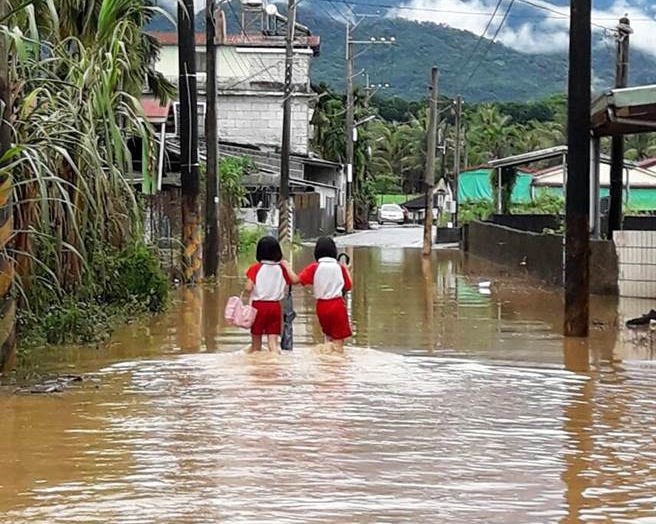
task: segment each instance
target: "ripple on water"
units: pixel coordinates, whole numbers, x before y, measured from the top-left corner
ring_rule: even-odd
[[[67,459],[78,465],[74,479],[37,485],[20,494],[3,522],[167,523],[244,522],[308,523],[339,522],[485,523],[576,522],[609,517],[620,519],[654,516],[653,404],[636,404],[643,410],[618,412],[618,391],[592,392],[593,380],[561,370],[496,366],[453,359],[417,359],[356,348],[343,355],[329,355],[302,349],[284,355],[206,354],[118,364],[100,371],[100,390],[87,387],[71,395],[78,416],[96,429],[68,427],[61,445],[79,450]],[[641,425],[630,431],[618,431],[613,415]],[[600,402],[591,407],[590,396],[597,393]]]

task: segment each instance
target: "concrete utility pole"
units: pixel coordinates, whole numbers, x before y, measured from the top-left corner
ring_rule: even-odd
[[[292,240],[292,224],[289,179],[291,147],[291,127],[293,80],[293,61],[296,15],[296,0],[288,0],[288,14],[286,38],[285,78],[283,108],[283,120],[280,187],[279,192],[279,224],[278,235],[280,242],[287,242]]]
[[[432,247],[433,199],[433,190],[435,175],[435,161],[437,142],[437,113],[438,91],[438,68],[433,66],[431,72],[431,93],[429,103],[429,117],[427,137],[427,147],[425,173],[425,213],[423,247],[422,254],[425,256],[430,256]]]
[[[346,192],[346,232],[351,233],[354,228],[354,206],[353,189],[354,167],[355,115],[353,86],[354,72],[353,74],[354,48],[354,44],[386,44],[390,45],[395,43],[395,38],[374,38],[364,41],[356,41],[352,39],[353,30],[361,23],[363,19],[373,15],[358,15],[362,18],[354,25],[349,21],[346,22],[346,39],[345,43],[346,49],[346,133],[346,162],[345,162],[347,181]]]
[[[565,308],[564,335],[572,337],[588,337],[589,307],[589,260],[590,248],[589,239],[590,165],[590,117],[591,95],[591,0],[571,0],[568,95],[568,142],[566,198],[565,295]]]
[[[349,20],[346,23],[346,128],[346,174],[347,178],[346,193],[346,233],[353,233],[354,225],[353,177],[354,147],[354,111],[353,76],[353,59],[352,26]]]
[[[8,173],[0,176],[0,340],[0,374],[12,368],[15,354],[16,333],[15,310],[15,302],[12,296],[12,287],[14,268],[14,262],[7,254],[5,249],[13,233],[12,194],[12,180]],[[11,144],[10,129],[6,120],[9,115],[9,72],[7,39],[0,37],[0,157],[8,150]],[[8,13],[9,7],[7,2],[0,2],[0,20]]]
[[[183,246],[182,261],[183,281],[188,284],[196,283],[201,278],[201,227],[199,197],[200,191],[198,152],[198,125],[197,82],[195,56],[194,0],[185,0],[178,3],[179,86],[180,108],[181,183],[182,187],[182,242]]]
[[[462,99],[461,95],[458,95],[455,102],[455,124],[456,130],[454,156],[454,185],[453,192],[455,204],[454,226],[458,228],[459,181],[460,170],[461,164],[460,158],[461,152],[461,123],[462,103]]]
[[[206,0],[206,91],[207,107],[205,129],[207,148],[206,183],[206,212],[204,250],[204,277],[215,277],[218,271],[219,259],[219,232],[218,213],[219,197],[218,156],[217,87],[217,28],[223,28],[222,13],[221,9],[216,9],[216,4],[214,0]]]
[[[620,230],[622,226],[622,203],[624,160],[624,137],[620,135],[611,137],[610,199],[607,238],[612,240],[614,231]],[[629,48],[631,30],[629,18],[624,17],[619,20],[616,36],[616,63],[615,88],[623,88],[628,86]]]

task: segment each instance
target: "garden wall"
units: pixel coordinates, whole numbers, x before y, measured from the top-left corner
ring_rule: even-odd
[[[473,221],[466,228],[467,237],[464,244],[470,254],[513,268],[521,268],[529,274],[549,285],[559,287],[563,286],[563,237],[559,235],[541,234],[528,231],[522,231],[487,222]],[[590,277],[590,293],[601,295],[618,295],[618,261],[614,243],[603,240],[591,240]]]
[[[536,214],[518,214],[514,215],[508,214],[494,214],[487,221],[500,225],[523,231],[531,231],[537,233],[541,233],[546,229],[550,229],[556,231],[560,228],[563,221],[563,217],[558,215]]]

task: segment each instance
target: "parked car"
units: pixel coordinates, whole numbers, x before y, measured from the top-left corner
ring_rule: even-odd
[[[390,222],[398,224],[403,224],[405,221],[405,215],[403,209],[399,205],[395,204],[384,204],[379,208],[378,213],[377,220],[380,225],[386,222]]]

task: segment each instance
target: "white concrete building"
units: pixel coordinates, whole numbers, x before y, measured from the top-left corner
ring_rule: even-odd
[[[284,38],[259,34],[229,35],[225,43],[218,47],[218,91],[219,134],[222,141],[276,148],[280,145],[282,138],[282,127],[285,50]],[[315,96],[310,87],[310,61],[319,51],[319,38],[315,36],[300,36],[296,39],[293,78],[295,88],[292,107],[292,152],[307,156],[312,135],[311,124]],[[163,45],[156,69],[174,82],[178,82],[178,58],[177,33],[151,33]],[[204,99],[205,73],[205,34],[196,34],[199,93],[199,100]]]

